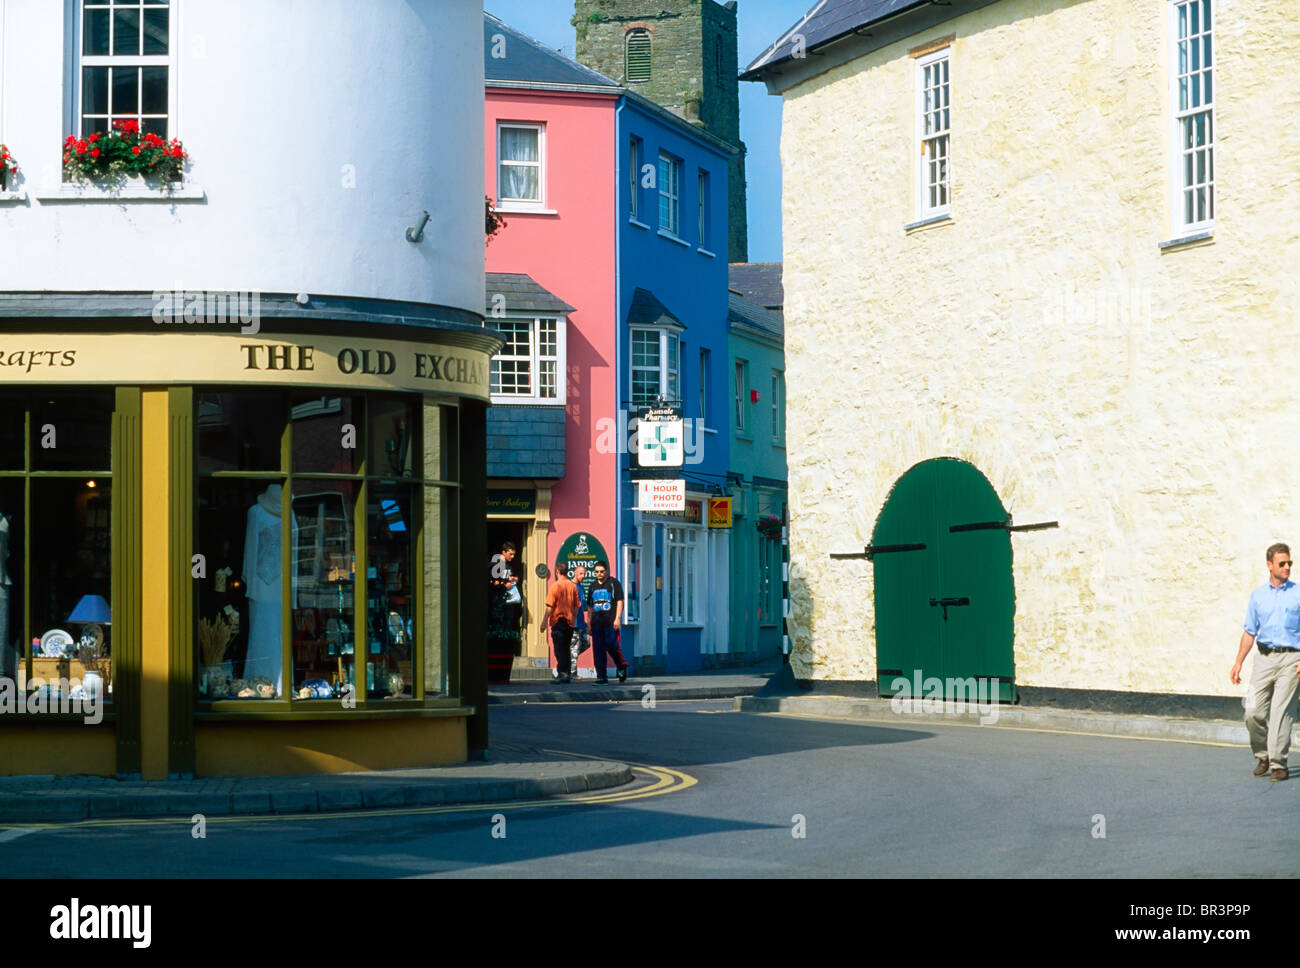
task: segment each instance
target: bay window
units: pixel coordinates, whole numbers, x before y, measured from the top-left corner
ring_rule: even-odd
[[[536,317],[531,319],[502,319],[493,321],[506,341],[500,352],[492,358],[490,366],[490,391],[495,402],[565,403],[564,366],[564,320],[552,317]]]
[[[666,402],[680,403],[679,365],[680,345],[678,334],[672,330],[634,328],[631,332],[631,400],[632,406],[650,406],[661,396]]]

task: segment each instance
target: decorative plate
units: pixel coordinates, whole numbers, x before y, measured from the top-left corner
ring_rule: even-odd
[[[67,631],[60,629],[50,629],[41,639],[41,651],[43,656],[50,657],[62,657],[70,654],[70,650],[74,643],[74,639]]]

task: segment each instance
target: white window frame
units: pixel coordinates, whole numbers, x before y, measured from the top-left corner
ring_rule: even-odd
[[[700,584],[703,577],[702,555],[707,547],[707,541],[702,539],[707,530],[703,527],[675,523],[665,525],[664,537],[667,566],[665,581],[667,627],[697,626],[703,624],[698,619],[698,608],[702,599]]]
[[[628,395],[630,404],[634,407],[645,406],[653,402],[635,398],[635,385],[632,375],[639,371],[655,371],[658,375],[659,395],[669,403],[681,403],[681,330],[677,328],[632,326],[629,335],[629,374]],[[634,348],[637,333],[658,333],[659,349],[657,363],[654,367],[635,363]]]
[[[703,250],[709,250],[707,205],[709,190],[709,172],[703,169],[697,169],[698,247]]]
[[[936,218],[950,215],[953,188],[952,161],[951,47],[946,47],[915,59],[915,106],[914,110],[917,165],[915,171],[917,216],[922,219]],[[947,101],[939,106],[939,110],[946,111],[946,125],[931,133],[926,134],[926,80],[927,68],[946,64],[946,74],[940,84]],[[930,176],[932,144],[936,145],[942,140],[944,153],[942,159],[944,176],[941,180],[946,195],[934,205],[930,203]]]
[[[83,138],[84,103],[83,68],[90,67],[126,68],[167,67],[167,119],[166,140],[182,139],[179,117],[179,24],[183,0],[173,0],[165,7],[168,11],[168,53],[164,55],[83,55],[85,7],[101,8],[110,10],[110,26],[114,20],[108,0],[69,0],[66,9],[71,24],[70,39],[71,47],[69,65],[71,75],[67,89],[70,94],[68,134]],[[105,116],[105,133],[111,128],[112,118],[125,116],[120,114]],[[141,83],[137,96],[137,107],[141,106],[143,87]],[[130,114],[133,119],[141,120],[140,111]],[[110,73],[110,108],[111,104],[111,77]]]
[[[702,426],[707,426],[708,416],[708,399],[709,379],[708,370],[711,359],[710,350],[702,347],[699,351],[699,366],[698,373],[699,385],[698,389],[700,410],[699,416]]]
[[[531,317],[523,315],[510,315],[497,320],[490,320],[494,326],[503,323],[528,323],[528,356],[499,354],[493,357],[489,370],[489,387],[493,386],[492,366],[500,360],[523,360],[529,363],[530,384],[529,393],[507,393],[489,389],[492,403],[562,405],[566,403],[566,334],[567,318],[563,316],[540,315]],[[554,361],[556,373],[556,396],[542,396],[540,384],[541,364],[545,361]],[[539,334],[542,322],[554,322],[556,329],[556,355],[542,354]]]
[[[640,621],[640,595],[644,579],[640,570],[644,562],[641,545],[625,544],[622,549],[622,569],[617,577],[624,589],[625,605],[622,621],[623,625],[638,625]],[[634,586],[630,580],[633,575],[638,577]]]
[[[541,122],[498,121],[496,143],[496,210],[506,212],[547,211],[546,124]],[[538,199],[524,199],[504,196],[501,172],[503,166],[537,167]],[[537,132],[537,162],[508,160],[502,158],[503,141],[501,134],[504,129],[531,130]]]
[[[771,369],[771,416],[772,422],[771,431],[772,443],[783,443],[784,438],[781,408],[784,397],[784,373],[776,369]]]
[[[736,435],[741,436],[747,436],[746,419],[748,413],[748,385],[749,381],[748,372],[748,361],[736,358],[734,366]]]
[[[1214,68],[1214,30],[1216,2],[1208,1],[1209,24],[1207,28],[1198,18],[1195,51],[1189,45],[1189,55],[1197,55],[1195,72],[1190,69],[1193,56],[1189,56],[1189,107],[1181,108],[1180,91],[1184,76],[1181,71],[1179,25],[1179,11],[1186,9],[1189,15],[1189,33],[1191,8],[1195,6],[1199,15],[1206,13],[1206,4],[1199,0],[1172,0],[1168,3],[1170,130],[1169,178],[1171,231],[1175,238],[1213,230],[1215,201],[1214,157],[1215,153]],[[1184,147],[1184,126],[1199,116],[1205,116],[1206,143],[1189,150]],[[1186,217],[1187,193],[1205,191],[1206,217],[1197,218],[1198,211],[1194,209],[1190,220]],[[1206,181],[1197,180],[1196,154],[1204,150]],[[1201,103],[1190,107],[1192,84],[1199,84],[1203,76],[1207,82],[1194,93],[1201,94]],[[1209,40],[1211,57],[1207,68],[1203,55],[1205,38]],[[1190,161],[1193,165],[1193,182],[1188,186],[1186,166]],[[1209,88],[1210,97],[1204,98],[1204,86]],[[1196,205],[1197,197],[1194,193],[1191,202]]]
[[[631,221],[639,221],[640,170],[643,147],[643,140],[633,134],[630,138],[629,147],[630,205],[629,212]]]
[[[658,156],[658,185],[660,201],[667,199],[671,225],[663,224],[664,211],[661,203],[657,216],[659,230],[675,238],[680,238],[680,205],[682,160],[661,150]],[[666,177],[664,168],[666,162],[669,175],[674,177]]]

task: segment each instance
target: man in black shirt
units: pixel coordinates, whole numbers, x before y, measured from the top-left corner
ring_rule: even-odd
[[[608,563],[602,560],[597,562],[594,568],[596,580],[591,586],[588,594],[587,619],[592,641],[597,684],[607,684],[607,655],[615,661],[619,682],[626,682],[628,666],[621,652],[619,634],[624,605],[624,591],[619,581],[608,574]]]

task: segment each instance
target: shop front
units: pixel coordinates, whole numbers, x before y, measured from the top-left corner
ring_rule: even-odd
[[[165,776],[265,775],[457,763],[486,745],[486,592],[478,578],[486,535],[484,422],[489,360],[500,340],[472,317],[414,320],[407,314],[381,325],[297,320],[274,332],[148,330],[128,322],[120,331],[8,333],[0,356],[0,770],[3,775],[30,773]]]

